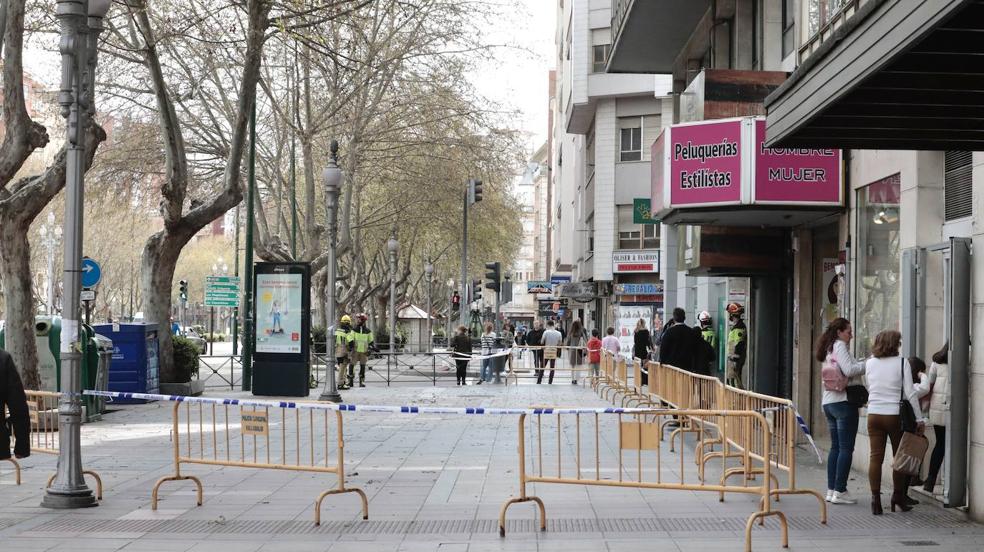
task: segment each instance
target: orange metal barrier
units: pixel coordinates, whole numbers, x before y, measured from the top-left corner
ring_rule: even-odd
[[[30,430],[29,437],[31,454],[38,454],[59,455],[59,427],[58,402],[62,393],[41,391],[26,390],[30,421]],[[101,477],[95,472],[90,470],[83,470],[82,474],[91,476],[96,481],[96,500],[103,500],[103,486]],[[16,458],[5,459],[14,465],[16,485],[20,485],[22,481],[20,464]],[[48,480],[46,486],[50,487],[55,477],[54,473]]]
[[[281,403],[281,407],[224,404],[220,401],[174,402],[173,407],[173,453],[175,474],[163,477],[156,482],[152,491],[152,509],[157,510],[159,488],[164,482],[190,480],[197,486],[197,506],[203,503],[203,485],[198,477],[181,473],[181,464],[192,464],[311,472],[337,474],[337,488],[321,492],[315,502],[315,524],[320,526],[322,501],[331,494],[355,493],[361,498],[363,519],[368,519],[368,502],[366,494],[358,487],[346,487],[344,460],[344,432],[341,412],[309,408],[303,413],[305,403]]]
[[[557,357],[554,362],[555,379],[563,375],[572,377],[576,374],[578,380],[591,378],[587,349],[584,347],[558,346],[553,348],[557,350]],[[507,379],[507,384],[510,380],[518,386],[520,377],[536,377],[536,370],[542,369],[537,364],[537,357],[543,362],[543,352],[549,347],[539,346],[516,346],[512,348],[511,358],[508,372],[504,374]],[[574,364],[573,359],[576,350],[581,352],[580,358],[581,362]],[[551,368],[547,366],[544,370],[544,378],[548,377]]]
[[[682,444],[685,433],[699,435],[694,457],[703,480],[707,463],[715,459],[738,459],[742,466],[730,468],[722,474],[721,485],[730,477],[740,474],[748,481],[765,472],[762,467],[754,467],[754,462],[767,462],[778,471],[787,473],[787,486],[781,487],[774,473],[770,472],[776,483],[770,494],[778,501],[781,494],[812,495],[819,500],[821,523],[827,522],[827,508],[822,496],[817,490],[796,488],[796,456],[797,426],[795,405],[788,400],[755,393],[726,385],[715,377],[695,374],[664,364],[648,362],[649,384],[645,394],[650,398],[640,403],[655,405],[661,404],[683,410],[687,409],[759,412],[768,420],[771,430],[767,435],[751,426],[746,420],[739,421],[729,418],[706,417],[695,419],[684,414],[677,414],[676,419],[664,421],[660,433],[661,438],[666,427],[672,424],[680,425],[670,433],[670,451],[675,451],[675,439],[679,434]],[[621,389],[627,387],[623,375],[616,369],[608,376],[610,389]],[[632,386],[637,392],[641,392],[641,386]]]
[[[771,462],[762,462],[760,469],[765,475],[759,486],[728,485],[723,477],[720,483],[709,484],[698,478],[687,480],[685,466],[685,452],[682,446],[677,458],[667,457],[661,442],[661,418],[668,416],[688,417],[702,423],[712,419],[727,419],[730,427],[749,426],[763,436],[764,457],[771,457],[771,433],[768,420],[759,412],[688,409],[656,409],[646,412],[626,414],[554,414],[550,408],[543,408],[542,413],[520,414],[518,425],[519,496],[506,501],[500,511],[499,525],[500,535],[505,536],[506,516],[509,506],[519,503],[532,502],[538,506],[541,530],[546,531],[546,508],[542,499],[527,492],[530,483],[543,483],[695,491],[746,493],[760,496],[760,508],[748,517],[745,533],[745,550],[751,551],[751,531],[754,523],[774,515],[780,520],[783,547],[788,546],[788,528],[785,515],[781,511],[773,510],[769,497],[772,492]],[[726,459],[721,459],[722,474],[728,470]]]

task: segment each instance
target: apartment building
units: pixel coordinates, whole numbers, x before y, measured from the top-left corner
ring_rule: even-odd
[[[850,319],[855,327],[854,352],[863,358],[879,330],[898,329],[903,333],[903,353],[927,358],[948,343],[952,395],[944,472],[933,496],[949,506],[968,507],[974,518],[984,518],[984,466],[984,415],[971,401],[984,384],[984,353],[971,356],[971,350],[984,351],[984,262],[971,254],[984,216],[984,157],[974,92],[982,71],[974,61],[984,47],[976,37],[984,27],[979,4],[964,0],[915,0],[906,3],[865,0],[732,0],[728,1],[612,0],[612,40],[606,71],[673,75],[673,122],[654,147],[652,209],[664,224],[663,253],[678,265],[664,268],[667,305],[714,312],[726,301],[741,301],[748,316],[750,353],[744,381],[755,390],[792,397],[816,435],[827,433],[820,409],[819,367],[810,354],[825,324],[838,315]],[[855,448],[855,469],[866,469],[868,456],[864,418]],[[732,140],[737,148],[721,147]]]
[[[647,74],[607,74],[605,70],[611,48],[612,5],[608,0],[558,0],[556,95],[553,103],[551,237],[551,278],[555,283],[554,298],[562,322],[580,318],[590,328],[608,326],[632,313],[652,323],[663,307],[659,281],[659,224],[650,218],[649,195],[650,149],[670,111],[669,79]]]

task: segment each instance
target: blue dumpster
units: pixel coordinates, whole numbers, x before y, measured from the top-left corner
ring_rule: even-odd
[[[112,340],[113,348],[112,361],[109,368],[108,390],[114,392],[159,393],[159,345],[157,324],[119,324],[116,332],[113,324],[94,325],[96,332]],[[116,403],[142,403],[147,401],[112,399]]]

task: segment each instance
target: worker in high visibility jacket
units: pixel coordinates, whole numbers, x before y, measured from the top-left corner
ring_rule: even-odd
[[[355,363],[358,362],[360,366],[359,371],[359,387],[365,387],[365,373],[370,351],[374,351],[378,350],[374,342],[374,335],[367,325],[368,315],[364,313],[360,313],[357,317],[357,325],[352,331],[354,343],[354,351],[348,373],[348,387],[354,387],[354,373]]]
[[[744,308],[736,303],[730,303],[727,307],[731,327],[727,336],[728,368],[726,376],[726,384],[743,390],[743,378],[742,374],[747,356],[747,328],[743,320]]]
[[[354,334],[351,326],[352,322],[351,317],[347,315],[343,315],[340,320],[340,324],[335,330],[334,334],[335,342],[335,352],[336,362],[338,369],[338,389],[345,389],[349,388],[345,384],[346,369],[349,363],[350,355],[354,350],[353,344],[354,340]]]

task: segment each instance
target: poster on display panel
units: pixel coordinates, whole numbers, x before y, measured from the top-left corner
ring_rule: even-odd
[[[634,331],[637,324],[640,319],[644,320],[647,328],[652,332],[654,331],[651,326],[653,318],[653,305],[630,305],[628,306],[619,306],[617,311],[616,332],[620,345],[620,351],[623,356],[631,359],[634,343]]]

